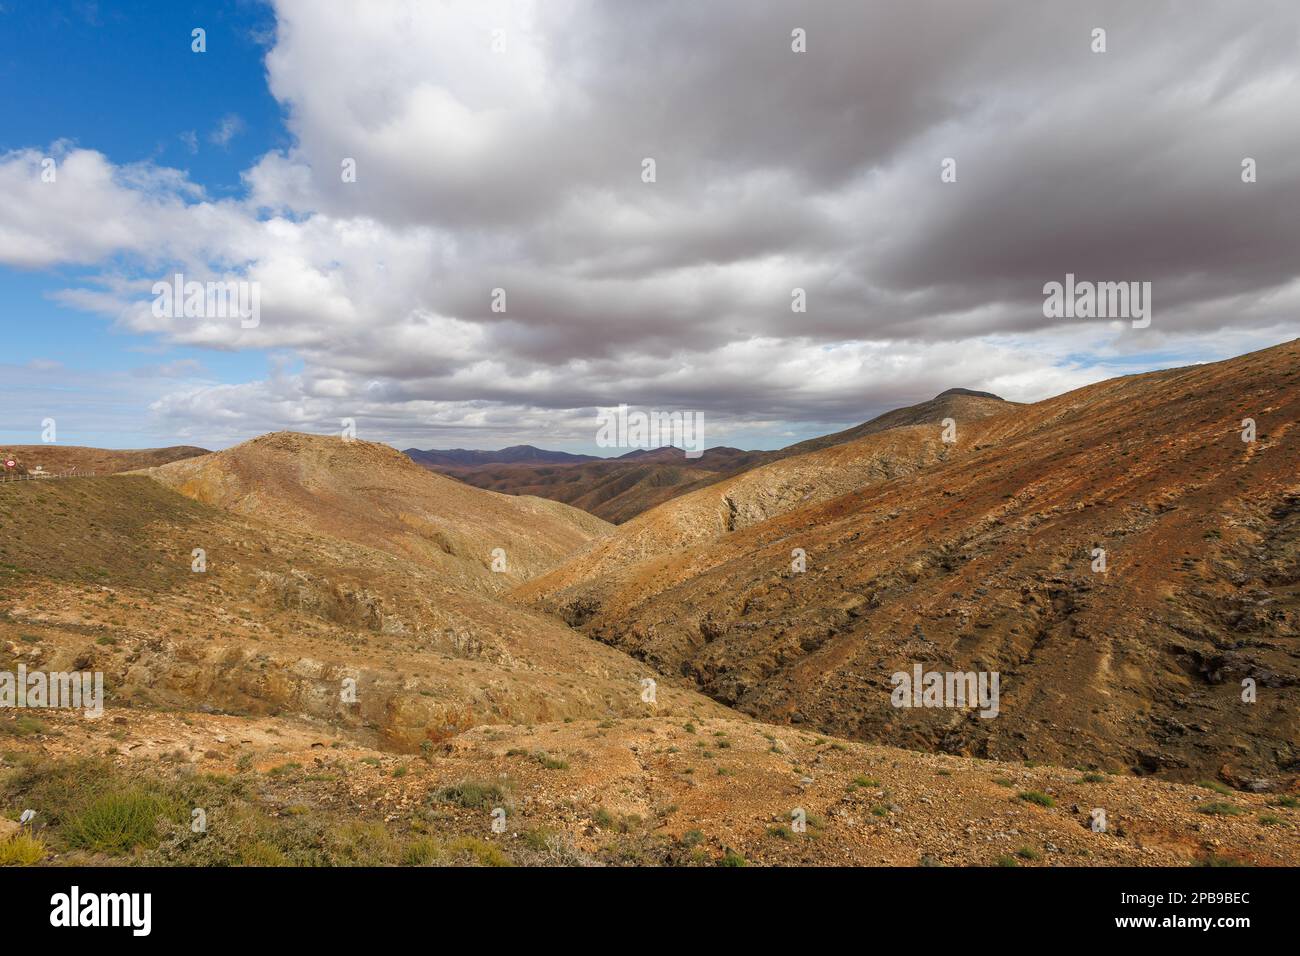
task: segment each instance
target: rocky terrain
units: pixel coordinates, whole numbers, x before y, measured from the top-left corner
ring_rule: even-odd
[[[67,864],[136,862],[166,865],[572,865],[1151,866],[1300,864],[1300,812],[1293,797],[1236,793],[1127,776],[927,754],[823,737],[792,727],[774,727],[734,718],[634,718],[482,726],[463,732],[417,756],[375,749],[325,721],[113,708],[97,721],[57,714],[36,730],[5,740],[4,810],[41,807],[41,862]],[[99,826],[103,807],[146,804],[157,821],[146,831]],[[194,811],[203,811],[207,831],[193,832]],[[1094,832],[1095,810],[1105,813],[1105,832]],[[491,826],[497,809],[504,812],[501,833]]]
[[[1300,411],[1300,345],[1294,342],[1225,362],[1120,379],[957,425],[956,441],[946,445],[937,426],[906,426],[769,465],[670,502],[620,527],[564,566],[520,587],[516,594],[663,671],[690,676],[708,695],[764,720],[908,747],[1005,759],[1034,759],[1191,780],[1210,776],[1263,787],[1287,787],[1299,770],[1297,699],[1300,680],[1300,452],[1295,424]],[[938,671],[998,671],[1003,707],[996,721],[949,709],[896,709],[890,701],[891,675],[919,663]],[[1242,441],[1244,418],[1256,420],[1255,441]],[[1257,687],[1256,703],[1241,699],[1246,679]],[[795,548],[806,554],[806,572],[794,571]],[[1105,550],[1105,571],[1094,571],[1095,549]]]
[[[0,671],[100,671],[107,698],[102,717],[38,708],[0,710],[0,863],[622,865],[1298,865],[1300,858],[1296,701],[1300,695],[1300,483],[1294,423],[1300,410],[1300,345],[1292,343],[1223,363],[1118,379],[1025,407],[959,392],[720,478],[615,526],[557,501],[492,493],[432,472],[385,445],[279,432],[224,451],[106,476],[0,485]],[[889,675],[912,667],[1001,672],[1000,712],[994,720],[956,709],[894,709]],[[1241,441],[1242,418],[1256,420],[1254,441]]]

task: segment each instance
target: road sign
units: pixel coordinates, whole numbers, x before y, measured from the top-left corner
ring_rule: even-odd
[[[11,459],[7,459],[4,464],[6,468],[12,468],[16,467],[16,461]]]

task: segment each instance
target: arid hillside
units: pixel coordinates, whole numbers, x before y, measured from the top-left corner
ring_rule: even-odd
[[[56,713],[35,730],[7,738],[0,764],[0,830],[25,807],[41,807],[41,863],[178,865],[760,866],[775,865],[936,866],[1295,866],[1300,864],[1300,814],[1294,797],[1237,793],[1125,776],[925,754],[822,737],[805,730],[732,719],[632,718],[475,727],[416,755],[375,749],[323,721],[113,708],[96,722]],[[157,819],[152,826],[95,840],[84,826],[107,806],[136,808]],[[191,832],[191,807],[206,809],[207,833]],[[1106,813],[1105,832],[1091,829],[1096,809]],[[491,829],[494,812],[503,820],[501,832]]]
[[[1224,362],[1117,379],[972,422],[958,418],[955,444],[943,445],[938,427],[901,428],[759,469],[647,512],[556,571],[523,586],[516,593],[664,671],[689,675],[705,693],[762,719],[859,739],[1001,759],[1030,759],[1269,787],[1286,785],[1300,770],[1300,434],[1300,343],[1293,342]],[[1000,672],[1001,713],[983,720],[970,710],[894,708],[890,675],[916,665],[939,671]],[[1255,682],[1256,703],[1242,701],[1245,679]],[[1254,441],[1242,441],[1246,418],[1255,422]],[[806,553],[806,571],[794,567],[794,549]],[[853,456],[838,467],[826,455]],[[1105,571],[1093,568],[1103,550]]]
[[[535,495],[562,501],[620,525],[655,506],[740,475],[752,469],[798,455],[843,444],[881,432],[910,425],[939,423],[949,417],[960,417],[967,421],[1004,411],[1012,405],[990,394],[954,389],[917,405],[896,409],[850,429],[773,451],[749,451],[721,446],[708,449],[698,458],[687,458],[681,449],[669,447],[634,451],[617,458],[571,463],[498,462],[467,466],[408,450],[418,462],[473,486],[511,494]]]
[[[1016,405],[990,393],[954,388],[946,391],[928,401],[890,411],[850,429],[791,445],[781,451],[782,457],[790,457],[850,442],[889,429],[916,425],[941,423],[947,417],[967,422],[1005,412]]]
[[[494,464],[469,468],[437,467],[439,472],[473,486],[514,495],[533,495],[564,502],[615,524],[627,521],[651,507],[717,480],[721,473],[697,467],[684,459],[682,464],[615,460],[579,464],[535,465]]]
[[[944,442],[939,423],[903,423],[729,477],[614,528],[560,503],[493,494],[429,473],[389,447],[285,433],[130,475],[0,484],[0,671],[102,671],[108,701],[99,720],[58,709],[0,712],[0,863],[211,865],[767,865],[1147,865],[1300,863],[1295,756],[1297,503],[1294,434],[1300,368],[1295,344],[1230,363],[1122,380],[989,417],[957,417],[955,443]],[[888,706],[888,673],[915,660],[929,667],[1002,668],[1001,716],[986,722],[965,712],[897,711]],[[1257,679],[1259,700],[1247,710],[1236,696],[1240,675]],[[1230,426],[1249,415],[1260,425],[1250,446]],[[559,566],[507,595],[495,584]],[[1093,541],[1108,547],[1108,571],[1090,572]],[[509,572],[490,570],[494,546],[505,548]],[[190,830],[192,807],[208,813],[203,835]],[[16,820],[29,807],[38,817],[21,835]],[[805,549],[806,570],[791,568],[792,549]],[[1198,785],[1142,779],[1154,771]]]
[[[852,430],[853,436],[843,443],[832,442],[793,457],[783,457],[700,488],[641,515],[621,526],[616,533],[596,542],[571,561],[518,592],[525,601],[553,595],[557,601],[573,605],[569,618],[608,600],[627,602],[639,599],[642,587],[658,588],[662,583],[661,571],[645,577],[641,562],[695,547],[708,563],[707,543],[786,512],[917,471],[960,453],[960,444],[944,442],[942,424],[945,419],[969,423],[987,418],[991,411],[1017,407],[996,399],[948,393],[932,402],[883,416],[896,424],[876,427],[871,422]],[[682,565],[681,574],[695,573],[695,565]]]
[[[112,705],[260,715],[308,714],[376,746],[410,751],[474,725],[644,714],[642,679],[657,678],[657,706],[683,715],[721,713],[723,708],[626,657],[528,609],[506,605],[477,590],[457,588],[435,567],[343,539],[292,531],[187,498],[139,474],[10,484],[0,487],[0,670],[24,662],[30,670],[100,670]],[[355,680],[355,701],[345,695],[344,679]]]
[[[228,450],[148,470],[149,476],[191,498],[282,528],[334,537],[392,553],[438,571],[449,584],[496,592],[551,568],[577,549],[611,530],[608,524],[578,509],[541,498],[509,496],[472,488],[416,465],[403,454],[387,445],[284,432],[262,436]]]
[[[161,465],[171,462],[208,454],[206,449],[190,446],[175,446],[154,449],[120,450],[51,444],[0,446],[0,460],[9,455],[17,461],[19,471],[30,472],[39,467],[45,472],[60,474],[75,469],[77,473],[104,475]]]

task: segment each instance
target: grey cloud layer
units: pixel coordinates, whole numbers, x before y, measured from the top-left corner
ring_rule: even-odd
[[[175,170],[122,169],[89,150],[67,151],[58,192],[32,183],[34,150],[0,159],[0,186],[17,200],[0,213],[0,261],[30,267],[128,253],[141,263],[134,280],[69,295],[133,328],[208,347],[290,349],[307,363],[301,376],[175,393],[154,406],[174,427],[302,427],[365,411],[385,435],[472,425],[583,431],[590,406],[615,403],[700,408],[731,424],[858,421],[872,410],[962,384],[1034,399],[1113,373],[1075,361],[1080,353],[1125,369],[1126,353],[1217,358],[1295,335],[1300,241],[1300,11],[1290,2],[1108,4],[765,2],[357,4],[350,16],[310,0],[278,0],[279,31],[266,60],[271,91],[286,106],[295,146],[249,169],[245,201],[206,201]],[[262,327],[153,318],[146,289],[174,264],[194,274],[247,275],[263,285]],[[1041,287],[1069,271],[1087,279],[1152,281],[1157,315],[1151,329],[1043,319]],[[1241,183],[1242,157],[1259,161],[1259,183]],[[790,312],[790,290],[807,289],[808,313]],[[957,159],[957,183],[939,182],[942,158]],[[790,52],[792,28],[807,29],[808,53]],[[1107,29],[1108,53],[1090,52],[1090,31]],[[507,289],[507,314],[489,310],[492,288]],[[658,182],[640,182],[644,156],[656,158]],[[342,159],[356,159],[357,182],[340,181]],[[73,221],[88,202],[100,216]]]

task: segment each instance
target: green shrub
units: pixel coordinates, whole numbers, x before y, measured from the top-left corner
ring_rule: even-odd
[[[140,846],[148,847],[157,844],[159,819],[178,816],[176,807],[159,796],[139,790],[128,790],[98,797],[70,820],[62,829],[63,836],[70,846],[113,855],[125,854]]]
[[[413,840],[404,847],[402,854],[402,863],[407,866],[427,866],[435,864],[441,858],[442,850],[437,841],[429,837],[420,837]]]
[[[509,860],[497,846],[476,838],[464,837],[456,840],[448,845],[448,850],[451,855],[466,859],[477,865],[491,867],[505,867],[511,865]]]
[[[437,792],[436,799],[441,802],[454,804],[465,808],[474,809],[492,808],[506,805],[508,793],[496,783],[476,781],[463,781],[457,784],[443,788]]]

